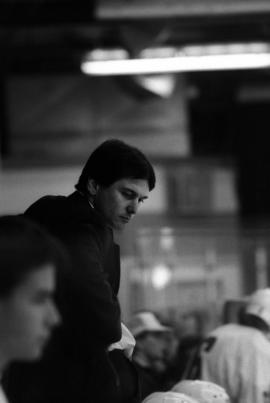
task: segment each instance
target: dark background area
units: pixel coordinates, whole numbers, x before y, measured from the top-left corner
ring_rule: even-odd
[[[0,0],[0,119],[1,151],[3,164],[14,162],[11,125],[13,119],[10,115],[9,105],[8,82],[13,77],[27,77],[80,75],[80,61],[86,52],[96,47],[124,47],[133,55],[146,46],[180,46],[188,44],[242,42],[268,42],[270,38],[270,6],[268,1],[210,1],[168,2],[168,13],[163,17],[164,9],[161,1],[125,1],[45,0],[26,1],[16,0]],[[232,161],[236,168],[237,176],[237,186],[240,204],[240,213],[243,218],[252,219],[270,219],[269,152],[270,73],[267,69],[262,71],[192,73],[185,75],[189,86],[195,90],[196,96],[188,98],[188,116],[192,158],[216,158]],[[114,79],[114,84],[128,92],[140,102],[144,102],[142,90],[132,79]],[[249,97],[241,96],[244,90],[249,93]],[[55,141],[51,138],[50,142],[52,148]],[[107,89],[101,86],[103,92]]]

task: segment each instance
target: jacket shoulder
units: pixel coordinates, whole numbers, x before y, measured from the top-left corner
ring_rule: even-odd
[[[25,210],[24,215],[43,225],[48,226],[49,223],[59,219],[65,210],[66,200],[66,196],[53,196],[47,195],[49,196],[44,196],[36,201]]]

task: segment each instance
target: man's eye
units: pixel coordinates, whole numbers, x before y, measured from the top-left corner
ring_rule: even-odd
[[[133,199],[134,197],[135,196],[131,193],[127,192],[122,192],[123,196],[128,199]]]
[[[46,293],[46,294],[40,293],[42,294],[37,294],[33,296],[33,302],[34,302],[38,304],[44,304],[48,302],[51,298],[51,296]]]
[[[143,199],[139,199],[139,203],[144,203],[145,200]]]
[[[42,305],[46,303],[46,299],[43,297],[36,296],[34,297],[33,297],[32,301],[33,303],[38,305]]]

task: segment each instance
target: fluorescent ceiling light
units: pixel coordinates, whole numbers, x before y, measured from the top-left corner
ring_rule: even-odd
[[[81,64],[81,70],[86,74],[103,76],[106,75],[127,75],[168,73],[217,70],[255,69],[266,68],[270,67],[270,48],[269,44],[259,43],[252,43],[248,44],[232,44],[212,45],[190,46],[179,48],[162,48],[144,49],[137,58],[129,59],[126,51],[115,50],[115,51],[98,50],[91,52]]]
[[[207,56],[198,56],[167,58],[141,59],[112,60],[110,61],[84,61],[81,66],[82,71],[87,74],[103,76],[110,75],[125,75],[148,74],[173,73],[182,72],[221,70],[252,69],[266,68],[270,66],[270,53],[262,54],[221,55]]]

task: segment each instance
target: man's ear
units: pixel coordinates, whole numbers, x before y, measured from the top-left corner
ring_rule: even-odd
[[[88,183],[87,184],[87,189],[91,196],[95,196],[97,193],[99,187],[97,183],[94,179],[89,179]]]

